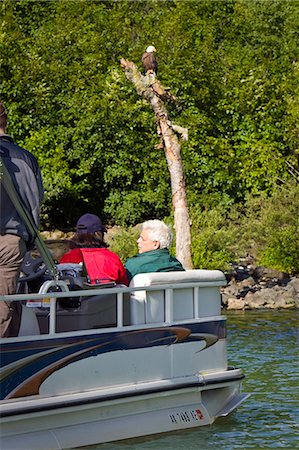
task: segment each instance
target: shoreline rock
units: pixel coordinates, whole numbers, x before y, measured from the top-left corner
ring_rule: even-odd
[[[259,266],[257,267],[250,266],[235,266],[232,272],[227,275],[228,284],[222,290],[222,305],[224,309],[231,310],[275,309],[299,309],[299,277],[291,276],[285,273]]]

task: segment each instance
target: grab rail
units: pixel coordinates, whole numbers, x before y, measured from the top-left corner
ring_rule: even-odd
[[[117,287],[85,289],[65,292],[51,292],[51,296],[58,299],[62,298],[99,295],[110,293],[128,293],[138,291],[153,291],[171,289],[177,289],[197,287],[221,287],[226,284],[221,281],[203,281],[201,282],[175,283],[159,285],[155,285],[140,287],[123,287],[117,286]],[[24,294],[20,294],[0,295],[0,301],[22,301],[30,299],[35,300],[40,300],[45,297],[45,293],[29,293]],[[56,282],[54,279],[53,281],[55,284]]]
[[[47,299],[49,304],[49,335],[57,334],[56,327],[57,310],[56,305],[58,300],[72,298],[84,298],[102,296],[116,294],[116,326],[120,327],[142,323],[146,324],[162,322],[169,324],[173,322],[198,319],[200,310],[199,302],[202,300],[199,295],[200,288],[214,287],[219,292],[219,288],[225,284],[223,281],[195,281],[183,283],[152,285],[148,286],[130,287],[120,286],[104,288],[100,288],[96,287],[87,289],[70,291],[67,284],[62,280],[49,280],[44,283],[41,288],[39,293],[35,294],[20,294],[0,296],[0,301],[22,301],[29,300],[33,302]],[[124,299],[124,294],[130,294],[141,291],[145,293],[145,300],[138,305],[139,312],[144,310],[144,321],[141,322],[137,312],[137,319],[133,319],[130,315],[130,323],[124,324],[124,305],[124,301],[132,301],[132,298],[128,299]],[[177,318],[177,312],[174,320],[174,290],[192,288],[192,293],[193,299],[189,301],[189,312],[192,308],[192,311],[188,317]],[[161,307],[164,312],[164,319],[161,319],[161,314],[152,319],[151,307],[147,299],[147,293],[164,290],[163,303]],[[57,287],[63,292],[48,292],[52,287]],[[221,312],[212,314],[205,314],[205,316],[218,316]],[[150,302],[154,301],[157,306],[157,300],[150,298]],[[183,294],[182,303],[186,299]],[[209,303],[207,300],[207,306],[209,309]],[[132,309],[132,302],[130,306]]]

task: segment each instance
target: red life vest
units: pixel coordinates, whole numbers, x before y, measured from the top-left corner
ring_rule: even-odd
[[[91,284],[95,284],[99,282],[103,283],[108,282],[115,281],[116,283],[128,285],[128,282],[125,269],[120,259],[117,255],[106,248],[83,248],[79,250],[81,250],[85,267]]]
[[[91,283],[96,284],[98,279],[99,282],[109,282],[114,281],[119,284],[123,284],[128,285],[128,281],[125,269],[119,257],[114,253],[106,248],[74,248],[61,257],[60,263],[79,263],[84,262],[87,273]]]

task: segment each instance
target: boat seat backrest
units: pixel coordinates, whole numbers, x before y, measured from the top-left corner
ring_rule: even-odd
[[[57,310],[57,332],[65,331],[69,331],[116,326],[116,294],[106,294],[89,297],[80,298],[80,307],[77,309],[71,310]]]
[[[79,330],[103,328],[116,326],[117,318],[117,305],[116,294],[104,294],[95,296],[76,298],[74,300],[74,307],[71,307],[71,303],[70,299],[66,299],[59,302],[56,313],[56,332],[78,331]],[[49,308],[37,308],[36,313],[42,335],[49,332]]]
[[[190,319],[196,317],[216,316],[220,314],[221,307],[220,286],[226,285],[226,280],[224,275],[221,271],[215,270],[209,270],[198,269],[176,272],[161,272],[138,274],[130,281],[130,287],[143,287],[157,285],[161,285],[161,290],[149,291],[144,290],[132,292],[130,300],[130,324],[153,323],[163,322],[165,319],[165,286],[179,285],[179,287],[175,287],[172,292],[173,298],[173,320],[180,320]],[[188,283],[194,283],[196,287],[183,286]]]

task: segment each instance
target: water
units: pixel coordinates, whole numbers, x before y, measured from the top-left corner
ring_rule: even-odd
[[[227,314],[228,322],[228,359],[230,365],[242,367],[246,375],[243,385],[243,391],[252,393],[251,397],[229,416],[225,418],[220,418],[212,425],[191,430],[148,437],[107,444],[85,447],[89,450],[199,450],[219,449],[223,450],[244,449],[270,449],[274,448],[293,449],[299,448],[298,429],[298,365],[298,329],[298,311],[277,311],[273,312],[263,311],[253,312],[231,313]]]

